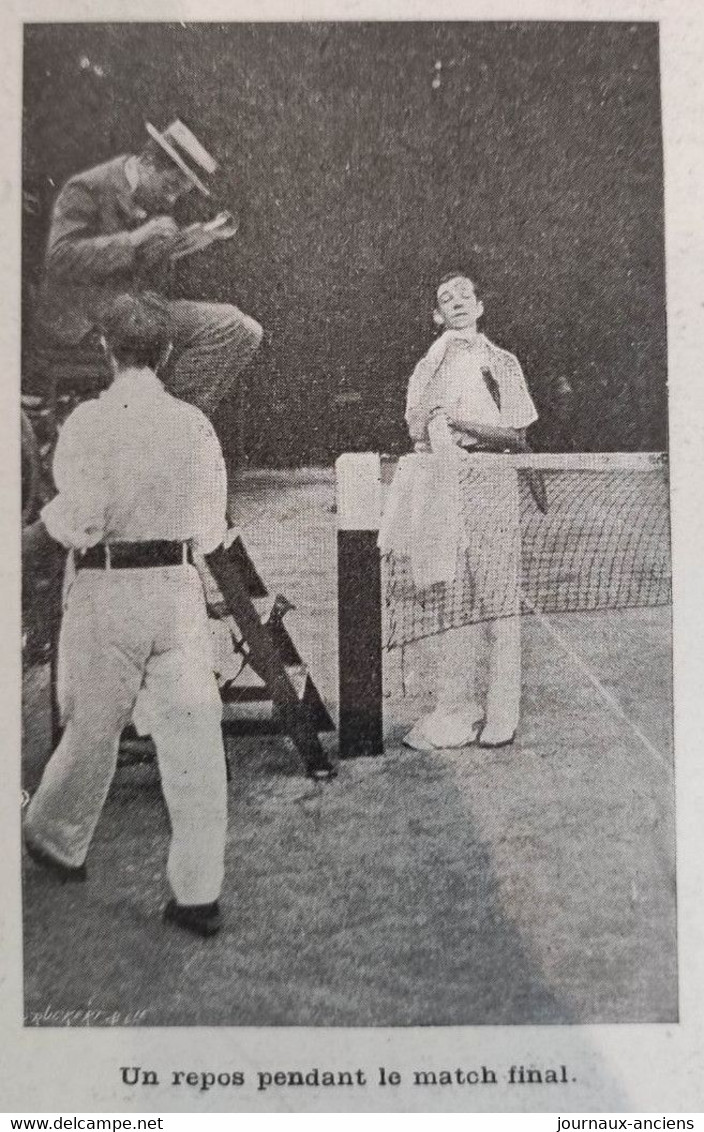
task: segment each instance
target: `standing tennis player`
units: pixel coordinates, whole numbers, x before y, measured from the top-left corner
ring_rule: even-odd
[[[476,327],[484,309],[469,278],[458,272],[446,276],[437,287],[435,321],[444,331],[417,366],[409,384],[406,418],[417,451],[430,451],[440,469],[425,477],[425,489],[435,483],[436,499],[425,500],[426,511],[445,526],[439,541],[432,532],[426,557],[437,566],[444,554],[450,566],[445,580],[461,590],[463,615],[473,622],[448,629],[438,637],[436,707],[417,722],[404,742],[415,749],[462,747],[475,742],[481,747],[495,748],[511,744],[518,728],[521,684],[519,598],[520,537],[517,471],[492,463],[482,467],[480,455],[468,460],[467,453],[516,451],[525,446],[525,431],[538,417],[517,358],[490,342]],[[488,661],[485,704],[477,698],[478,652],[484,635],[488,638]]]

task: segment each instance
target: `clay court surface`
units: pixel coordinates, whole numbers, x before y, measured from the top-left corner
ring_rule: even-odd
[[[677,1017],[670,609],[626,611],[524,619],[524,708],[520,736],[514,747],[492,753],[476,749],[428,754],[406,751],[399,742],[405,729],[426,704],[432,641],[405,650],[403,698],[399,649],[390,654],[386,675],[387,755],[344,763],[335,782],[318,784],[303,778],[295,753],[279,737],[229,740],[233,770],[226,884],[222,900],[227,926],[216,940],[200,941],[161,924],[168,824],[153,765],[119,769],[88,859],[90,877],[86,886],[60,886],[27,863],[24,876],[26,1022],[37,1025],[432,1025],[673,1021]],[[249,552],[273,593],[284,592],[298,607],[286,621],[330,708],[336,708],[335,516],[330,472],[249,475],[233,500]],[[35,668],[25,685],[25,783],[31,789],[48,754],[47,671]]]

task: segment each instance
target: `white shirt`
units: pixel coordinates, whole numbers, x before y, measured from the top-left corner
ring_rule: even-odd
[[[170,395],[151,369],[125,370],[99,398],[82,403],[67,419],[60,432],[54,458],[53,471],[58,494],[42,511],[42,518],[51,537],[68,548],[83,549],[101,542],[196,539],[205,554],[219,546],[225,537],[227,489],[226,472],[220,444],[208,419],[199,409]]]
[[[473,332],[445,331],[415,368],[409,384],[406,416],[414,439],[419,439],[427,424],[428,411],[440,406],[451,419],[472,420],[482,424],[519,429],[525,429],[537,419],[535,407],[528,391],[520,364],[515,356],[493,344],[486,336]],[[481,370],[488,370],[497,385],[500,408],[489,389]]]
[[[525,429],[538,418],[518,360],[473,330],[444,332],[417,365],[409,382],[406,418],[417,451],[428,454],[401,457],[387,498],[379,536],[381,550],[410,558],[412,580],[419,590],[438,583],[451,584],[464,578],[470,551],[473,582],[477,595],[489,584],[505,588],[507,602],[514,600],[519,524],[518,478],[514,469],[488,464],[470,464],[459,451],[458,442],[466,446],[469,438],[451,427],[449,422],[463,420],[502,428]],[[481,370],[491,375],[500,402],[498,406]]]

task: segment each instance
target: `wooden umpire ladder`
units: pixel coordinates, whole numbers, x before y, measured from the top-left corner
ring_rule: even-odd
[[[271,702],[271,718],[267,720],[230,720],[224,725],[230,733],[247,734],[266,732],[283,733],[293,741],[303,761],[308,775],[315,778],[332,778],[337,772],[320,742],[319,733],[334,731],[334,724],[311,677],[283,623],[283,617],[292,606],[280,594],[275,600],[267,618],[263,622],[252,599],[266,597],[268,592],[252,563],[241,539],[237,538],[229,549],[217,548],[206,560],[222,594],[233,623],[229,626],[233,635],[239,634],[238,648],[250,668],[263,682],[262,686],[225,685],[222,702],[229,704]]]

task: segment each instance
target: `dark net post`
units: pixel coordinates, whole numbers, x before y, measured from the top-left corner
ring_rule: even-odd
[[[341,455],[336,464],[337,502],[339,697],[339,730],[340,758],[383,754],[382,680],[381,560],[377,543],[381,509],[380,457],[372,452]]]

